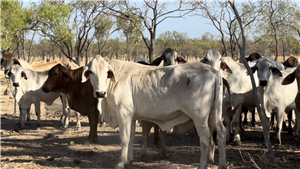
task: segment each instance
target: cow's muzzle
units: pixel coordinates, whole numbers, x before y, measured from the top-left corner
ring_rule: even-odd
[[[13,83],[14,88],[15,87],[19,87],[21,85],[18,83]]]
[[[43,85],[42,89],[45,93],[49,93],[50,92],[49,89],[44,86]]]
[[[259,81],[259,85],[262,86],[267,86],[268,85],[268,81],[264,80],[260,80],[262,81]]]
[[[96,91],[95,93],[98,98],[104,98],[106,96],[106,92],[105,91],[101,91],[101,92]]]

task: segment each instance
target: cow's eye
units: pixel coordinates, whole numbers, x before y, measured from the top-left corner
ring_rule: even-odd
[[[56,76],[57,78],[58,74],[57,72],[56,72],[54,72],[54,76]]]

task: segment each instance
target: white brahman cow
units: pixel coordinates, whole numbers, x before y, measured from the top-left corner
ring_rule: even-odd
[[[222,122],[222,103],[223,95],[222,78],[219,72],[214,69],[210,66],[197,61],[184,64],[164,67],[154,67],[123,61],[113,61],[109,64],[101,57],[96,57],[84,68],[82,75],[82,83],[90,78],[91,83],[94,89],[94,97],[101,98],[98,107],[100,112],[104,113],[104,117],[108,119],[111,127],[119,126],[122,150],[120,160],[116,168],[123,168],[125,164],[133,160],[133,145],[135,130],[135,120],[144,120],[152,122],[158,125],[164,132],[174,126],[188,122],[191,118],[194,121],[195,127],[200,138],[201,154],[199,168],[207,168],[207,164],[213,162],[214,156],[214,144],[212,136],[215,130],[217,134],[219,153],[219,168],[226,168],[226,152],[225,148],[226,136],[226,130]]]
[[[206,55],[201,61],[212,66],[217,70],[221,70],[220,71],[224,79],[226,79],[229,84],[232,96],[233,103],[234,107],[235,107],[241,104],[251,110],[254,110],[256,106],[254,101],[254,97],[250,78],[247,74],[247,69],[243,64],[237,63],[230,57],[222,57],[217,50],[212,49],[208,51]],[[232,124],[234,131],[235,129],[234,135],[233,144],[237,145],[241,145],[240,130],[240,120],[241,106],[239,106],[236,111],[237,112],[233,115]],[[230,127],[229,129],[231,119],[230,116],[230,106],[231,108],[229,97],[223,99],[223,109],[224,121],[227,131],[227,140],[229,139]],[[250,62],[249,65],[252,66],[256,63]],[[256,83],[257,85],[258,79],[254,75]]]
[[[275,148],[280,148],[281,144],[281,135],[282,125],[284,118],[285,112],[287,113],[292,110],[295,110],[297,122],[296,123],[296,131],[295,135],[297,136],[299,135],[300,117],[295,104],[295,99],[298,91],[297,86],[297,82],[295,81],[288,85],[283,86],[280,82],[297,68],[290,68],[284,69],[283,65],[269,58],[262,58],[257,61],[257,63],[251,68],[253,72],[257,71],[257,75],[259,80],[258,94],[259,100],[261,104],[266,116],[270,118],[272,110],[276,112],[277,121],[276,134],[276,143]]]

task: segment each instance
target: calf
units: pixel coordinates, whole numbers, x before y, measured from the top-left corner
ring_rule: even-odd
[[[197,61],[175,66],[155,67],[146,66],[132,62],[118,61],[112,61],[109,65],[103,58],[99,57],[93,59],[84,69],[82,73],[82,82],[86,83],[89,78],[94,89],[94,97],[101,99],[101,110],[109,121],[110,127],[115,127],[119,124],[122,150],[120,160],[117,166],[119,168],[123,168],[125,164],[133,160],[133,144],[135,128],[135,120],[143,120],[152,122],[158,125],[163,131],[167,131],[172,127],[193,120],[198,134],[200,137],[201,155],[199,168],[207,168],[207,163],[213,162],[214,156],[214,145],[212,137],[213,131],[217,132],[219,155],[219,168],[226,168],[226,156],[225,143],[226,131],[222,123],[222,101],[223,97],[222,78],[219,72],[214,69],[210,66]]]
[[[278,63],[271,59],[267,58],[263,58],[258,60],[256,64],[251,68],[253,72],[257,71],[257,75],[259,79],[259,83],[258,92],[259,100],[262,106],[262,108],[265,113],[267,117],[270,117],[271,111],[275,111],[277,119],[276,138],[276,143],[275,147],[280,149],[281,143],[281,135],[282,125],[285,113],[291,110],[295,110],[297,117],[299,117],[299,113],[296,109],[296,106],[294,101],[297,94],[297,83],[295,82],[289,85],[283,86],[281,84],[282,79],[286,77],[290,73],[294,72],[295,68],[290,68],[285,70],[282,64]],[[299,134],[299,129],[300,121],[299,123],[300,118],[297,118],[296,136],[300,135]]]
[[[87,115],[89,120],[90,130],[87,142],[87,144],[93,143],[97,143],[97,126],[98,122],[99,112],[97,108],[98,99],[93,96],[93,88],[89,80],[84,83],[81,83],[82,80],[81,77],[83,69],[82,67],[74,70],[72,70],[62,66],[60,63],[49,70],[48,74],[48,78],[44,84],[42,90],[47,93],[52,92],[59,92],[64,93],[67,97],[70,108],[78,112],[83,115]],[[105,93],[98,93],[99,95],[103,95]]]
[[[40,126],[40,101],[44,102],[49,105],[53,103],[53,101],[61,95],[60,93],[54,93],[54,92],[47,94],[40,89],[47,77],[48,71],[39,72],[29,69],[23,68],[18,60],[14,60],[14,62],[7,74],[8,74],[10,81],[10,89],[12,94],[15,98],[19,106],[20,111],[19,124],[22,128],[24,126],[25,116],[27,113],[27,121],[31,120],[30,119],[30,107],[32,103],[34,104],[37,117],[38,121],[37,128],[41,127]],[[68,110],[67,108],[66,97],[62,94],[63,112],[63,116],[66,116]],[[77,121],[77,127],[80,128],[80,123],[81,122]],[[62,120],[62,125],[65,126],[64,123]]]

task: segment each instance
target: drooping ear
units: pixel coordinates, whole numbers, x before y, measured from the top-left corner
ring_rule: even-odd
[[[117,78],[116,80],[115,74],[113,68],[109,65],[108,64],[109,71],[107,73],[107,78],[109,78],[114,82],[116,82]]]
[[[89,78],[90,73],[88,65],[87,67],[86,65],[83,69],[82,74],[82,78],[81,82],[83,83],[87,81]]]
[[[282,77],[282,72],[281,74],[280,70],[275,67],[270,67],[270,69],[273,75],[279,75],[277,76]]]
[[[154,59],[150,65],[156,65],[156,66],[160,65],[161,61],[162,63],[163,58],[161,57],[156,58],[155,61]]]
[[[254,74],[257,69],[257,66],[255,65],[251,67],[252,73]],[[247,75],[250,75],[248,71]]]
[[[26,80],[27,80],[27,76],[25,72],[23,70],[21,73],[21,77],[25,79]]]
[[[16,64],[21,66],[20,62],[16,59],[11,60],[13,61],[13,64]]]
[[[283,79],[281,83],[282,85],[286,85],[290,84],[294,81],[296,76],[295,75],[295,70],[294,72],[290,74]]]
[[[220,68],[224,71],[228,71],[226,72],[232,73],[232,71],[227,64],[227,63],[222,60],[221,59]]]

